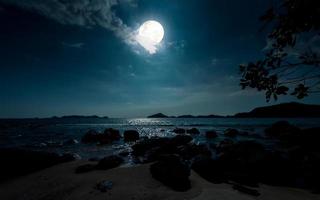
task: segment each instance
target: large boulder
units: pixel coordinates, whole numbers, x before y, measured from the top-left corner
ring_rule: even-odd
[[[81,140],[83,144],[84,143],[97,143],[99,141],[100,135],[97,131],[92,129],[92,130],[87,131],[84,136],[83,136]]]
[[[189,134],[196,134],[194,135],[199,134],[200,134],[200,131],[196,128],[190,128],[192,129],[188,129],[186,132]]]
[[[239,135],[239,131],[235,129],[229,128],[224,131],[224,135],[228,137],[237,137],[235,136]]]
[[[161,182],[165,185],[177,191],[185,191],[190,190],[191,186],[189,178],[190,174],[190,170],[188,166],[182,162],[178,156],[172,155],[167,155],[161,157],[158,162],[155,163],[150,166],[150,171],[152,175],[152,177]]]
[[[124,141],[128,142],[129,141],[134,141],[139,140],[139,135],[138,131],[134,130],[126,130],[124,133]]]
[[[100,144],[107,144],[112,142],[115,141],[119,140],[121,138],[119,130],[114,129],[110,128],[106,128],[108,129],[105,129],[103,134],[101,134],[99,140]]]
[[[121,165],[124,161],[121,157],[114,155],[110,156],[108,156],[104,158],[99,161],[96,167],[96,169],[105,170],[113,168],[115,168]]]
[[[156,161],[159,157],[160,156],[164,154],[176,154],[178,151],[178,147],[188,144],[192,139],[192,137],[187,135],[178,135],[172,138],[155,138],[145,139],[140,141],[132,146],[133,151],[132,154],[137,157],[140,158],[136,161],[145,163],[148,162]]]
[[[177,153],[183,158],[188,160],[191,159],[196,156],[199,155],[209,156],[209,158],[212,154],[207,145],[203,144],[198,145],[194,144],[185,144],[187,145],[180,146],[178,149]]]
[[[214,160],[211,158],[210,157],[201,155],[202,156],[197,156],[193,161],[191,168],[198,174],[203,178],[210,182],[215,183],[222,183],[227,181],[227,178],[224,172],[225,169],[224,168],[225,166],[221,162]]]
[[[320,152],[320,147],[319,143],[320,139],[320,127],[316,127],[314,128],[310,128],[302,130],[300,139],[298,140],[300,145],[307,151],[310,152]]]
[[[206,138],[210,139],[218,137],[217,136],[217,132],[214,130],[213,130],[206,131],[206,135],[205,133]]]
[[[270,127],[265,129],[265,133],[268,137],[275,138],[287,143],[294,143],[299,140],[300,133],[300,129],[286,121],[279,121],[275,123]]]

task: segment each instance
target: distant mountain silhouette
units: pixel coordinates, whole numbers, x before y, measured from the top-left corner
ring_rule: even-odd
[[[55,116],[51,118],[55,118],[68,119],[72,118],[73,119],[79,119],[86,118],[84,119],[91,118],[89,119],[102,118],[108,118],[107,116],[101,117],[100,117],[96,115],[85,116],[83,115],[67,115],[65,116],[57,117]]]
[[[221,118],[224,116],[214,115],[201,115],[197,116],[191,115],[182,115],[177,117],[178,118]]]
[[[261,107],[256,108],[249,112],[245,112],[236,114],[232,117],[246,118],[251,117],[259,118],[266,117],[273,117],[271,118],[280,117],[320,117],[320,105],[314,105],[292,102],[290,103],[284,103],[271,106]]]
[[[151,115],[146,118],[168,118],[168,116],[167,116],[162,113],[156,113],[158,114]]]

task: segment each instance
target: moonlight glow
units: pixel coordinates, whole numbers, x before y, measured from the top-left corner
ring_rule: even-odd
[[[140,27],[137,34],[136,39],[140,45],[146,49],[150,54],[152,54],[156,53],[157,49],[157,47],[160,43],[162,40],[164,36],[164,30],[162,26],[159,22],[153,20],[149,20],[149,21],[144,22]]]

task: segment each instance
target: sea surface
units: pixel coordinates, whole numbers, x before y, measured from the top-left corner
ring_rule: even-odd
[[[263,132],[265,128],[278,121],[282,120],[286,120],[300,128],[304,128],[320,126],[320,118],[220,118],[127,118],[111,118],[107,119],[101,118],[51,118],[49,119],[0,119],[0,148],[8,148],[15,147],[34,150],[42,150],[60,153],[75,153],[86,159],[95,157],[97,158],[118,153],[124,151],[130,151],[130,146],[134,143],[125,143],[121,140],[108,145],[86,144],[81,144],[81,138],[88,130],[93,129],[102,132],[107,128],[112,128],[120,130],[121,135],[126,130],[137,130],[141,137],[172,137],[176,135],[171,131],[176,127],[188,129],[191,128],[196,128],[200,130],[201,134],[194,137],[194,142],[198,144],[204,143],[211,144],[215,144],[224,139],[223,131],[228,128],[235,128],[243,133],[234,140],[255,140],[262,143],[267,146],[272,145],[272,141],[265,139]],[[205,139],[205,132],[209,130],[215,130],[219,133],[217,138],[209,140]],[[75,144],[69,140],[75,140],[79,142]]]

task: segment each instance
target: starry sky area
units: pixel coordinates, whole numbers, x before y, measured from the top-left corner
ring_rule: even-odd
[[[77,0],[73,1],[53,0],[24,0],[0,0],[0,117],[44,117],[68,115],[97,115],[113,117],[141,117],[160,112],[170,115],[192,114],[196,115],[215,114],[226,115],[250,110],[256,107],[297,100],[290,96],[281,98],[276,102],[267,103],[263,94],[252,90],[241,90],[239,83],[239,64],[255,60],[263,56],[263,50],[266,45],[266,32],[259,31],[262,25],[258,19],[273,2],[268,0],[155,0]],[[141,46],[130,39],[130,34],[137,30],[141,24],[148,20],[156,20],[163,25],[165,32],[164,38],[155,54],[150,54]],[[311,96],[299,102],[308,103],[318,103],[319,96]]]

